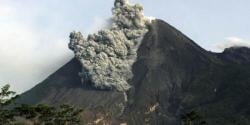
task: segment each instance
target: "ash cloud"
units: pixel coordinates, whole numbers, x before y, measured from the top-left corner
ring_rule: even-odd
[[[107,89],[121,91],[126,91],[131,88],[127,81],[133,77],[132,68],[133,63],[136,61],[137,55],[137,50],[145,33],[148,31],[147,26],[151,21],[151,20],[145,17],[143,13],[143,7],[138,4],[131,4],[126,0],[116,0],[113,7],[112,12],[113,16],[111,20],[111,28],[98,31],[97,33],[91,34],[86,38],[79,32],[72,32],[70,35],[70,40],[69,47],[74,53],[76,58],[81,62],[82,66],[82,71],[83,72],[79,73],[81,78],[83,82],[90,81],[94,87],[101,89]]]

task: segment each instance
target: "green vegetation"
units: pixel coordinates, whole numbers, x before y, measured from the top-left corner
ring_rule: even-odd
[[[191,112],[184,114],[181,116],[182,122],[183,125],[206,125],[207,123],[201,116],[198,112],[192,111]]]
[[[15,104],[14,102],[17,97],[18,99],[18,94],[17,96],[15,92],[8,90],[10,89],[10,85],[6,85],[1,88],[0,95],[0,124],[3,125],[25,125],[29,123],[31,124],[38,125],[78,125],[80,124],[80,120],[79,116],[82,111],[81,109],[77,109],[72,106],[66,105],[64,104],[58,107],[53,107],[42,104],[37,105],[33,106],[24,104]],[[24,119],[23,120],[21,124],[20,119]]]
[[[10,86],[11,85],[6,85],[2,87],[0,91],[0,124],[9,124],[12,120],[13,122],[14,116],[13,112],[12,112],[9,110],[4,107],[6,107],[12,103],[13,103],[13,102],[18,96],[15,95],[16,93],[12,91],[9,90]]]

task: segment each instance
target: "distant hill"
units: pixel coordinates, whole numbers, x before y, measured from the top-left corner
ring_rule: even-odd
[[[176,125],[180,124],[180,115],[185,112],[194,111],[198,111],[207,120],[209,125],[249,125],[250,123],[250,67],[250,49],[245,47],[231,48],[226,49],[223,53],[213,53],[205,50],[175,28],[161,20],[155,20],[149,27],[150,31],[146,34],[138,51],[138,58],[133,67],[134,78],[129,83],[134,87],[127,92],[128,103],[124,99],[124,93],[112,91],[101,91],[82,84],[78,74],[81,70],[81,64],[75,59],[73,59],[50,76],[45,80],[30,90],[22,94],[18,102],[32,104],[45,103],[51,105],[56,105],[66,103],[81,107],[88,111],[84,115],[89,118],[91,114],[96,118],[101,116],[94,116],[93,113],[102,114],[104,118],[108,118],[114,125],[125,121],[129,125],[142,125],[146,124],[155,125]]]

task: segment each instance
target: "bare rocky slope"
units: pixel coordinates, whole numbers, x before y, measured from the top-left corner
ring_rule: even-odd
[[[138,51],[138,56],[137,60],[133,66],[133,72],[134,76],[129,82],[132,87],[126,94],[128,99],[127,102],[123,92],[97,90],[87,84],[82,85],[78,74],[81,70],[81,64],[75,59],[73,59],[50,76],[45,80],[30,90],[24,93],[18,101],[20,103],[36,104],[41,103],[56,105],[66,103],[81,107],[93,113],[101,113],[106,116],[110,116],[110,124],[118,124],[118,122],[125,122],[131,125],[140,125],[144,124],[157,125],[176,125],[180,124],[180,115],[186,112],[193,111],[198,111],[207,120],[208,124],[215,125],[250,125],[250,102],[248,98],[250,97],[250,54],[250,48],[231,48],[227,49],[222,53],[214,53],[206,51],[190,39],[173,27],[161,20],[155,20],[149,27],[150,31],[146,34]],[[85,117],[89,116],[87,112]]]

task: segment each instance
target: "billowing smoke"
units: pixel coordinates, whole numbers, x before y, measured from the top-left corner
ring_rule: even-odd
[[[74,51],[76,58],[81,62],[82,66],[82,71],[79,75],[82,77],[82,81],[91,81],[94,87],[101,89],[108,89],[120,91],[125,91],[131,88],[127,81],[133,77],[132,68],[133,63],[136,61],[137,55],[137,50],[145,33],[148,31],[147,26],[151,21],[144,16],[143,11],[143,7],[138,4],[133,5],[126,0],[116,0],[114,4],[114,8],[112,10],[113,15],[112,20],[112,25],[109,29],[101,30],[97,33],[91,34],[86,38],[79,32],[72,32],[70,35],[70,39],[69,48]]]

